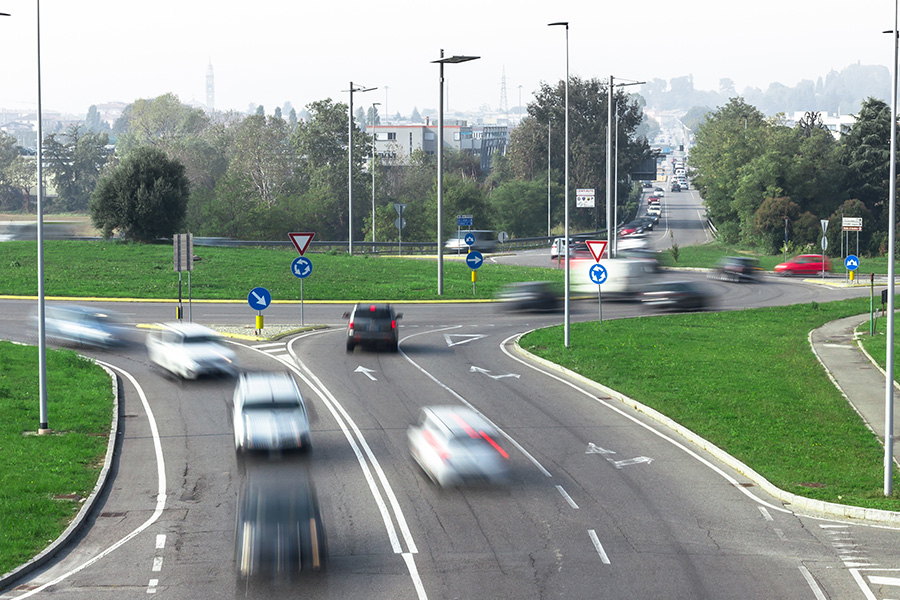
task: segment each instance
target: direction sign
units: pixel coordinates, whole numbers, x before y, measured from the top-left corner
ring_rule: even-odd
[[[475,241],[476,241],[475,236],[473,233],[470,232],[465,234],[464,239],[465,243],[469,246],[470,246],[474,245]]]
[[[261,287],[253,288],[248,295],[248,302],[251,308],[255,310],[263,310],[271,304],[271,293],[265,288]]]
[[[596,284],[600,285],[606,281],[608,276],[608,272],[603,266],[598,263],[596,263],[590,267],[589,274],[591,281]]]
[[[601,260],[601,258],[607,246],[607,241],[603,240],[587,240],[586,243],[593,256],[595,261]]]
[[[466,226],[469,227],[473,226],[473,215],[457,215],[457,226],[462,227]]]
[[[850,271],[856,271],[859,267],[859,260],[857,256],[853,255],[848,255],[845,260],[845,267]]]
[[[289,238],[301,256],[303,256],[315,234],[316,233],[288,233]]]
[[[595,207],[595,189],[591,188],[584,189],[576,189],[576,208],[591,208]]]
[[[478,269],[483,263],[483,255],[478,251],[470,251],[466,256],[466,262],[469,267],[473,270]]]
[[[295,277],[303,279],[309,276],[312,271],[312,263],[310,259],[301,256],[294,259],[291,264],[291,272]]]
[[[862,217],[842,217],[842,231],[862,231]]]

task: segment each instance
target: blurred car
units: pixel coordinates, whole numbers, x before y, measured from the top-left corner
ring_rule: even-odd
[[[658,195],[662,195],[662,192],[664,192],[663,188],[658,186],[656,186],[655,188],[654,186],[654,191],[659,192],[661,193]]]
[[[826,256],[815,254],[797,255],[786,262],[776,265],[774,269],[775,274],[780,275],[813,275],[819,273],[830,271],[830,264]]]
[[[508,477],[509,454],[497,443],[497,434],[493,426],[474,410],[461,406],[433,406],[422,408],[417,423],[408,429],[408,439],[411,455],[430,479],[441,487],[483,482],[494,483],[505,481]]]
[[[497,298],[503,308],[510,311],[555,311],[560,309],[560,297],[553,289],[550,283],[545,281],[531,281],[505,284],[498,293]]]
[[[460,230],[445,242],[445,249],[459,253],[467,253],[470,249],[487,253],[496,251],[498,244],[495,232],[491,230]],[[474,243],[470,246],[466,243],[465,237],[470,234],[474,237]]]
[[[237,371],[235,353],[221,342],[222,336],[216,332],[199,324],[175,322],[160,325],[147,336],[146,345],[151,362],[184,379],[195,379],[202,375],[215,374],[235,375]]]
[[[236,451],[297,449],[309,452],[311,448],[309,419],[302,395],[294,378],[288,372],[245,372],[239,376],[233,396],[233,422]]]
[[[652,308],[664,310],[704,310],[711,307],[712,296],[704,286],[693,281],[667,281],[650,285],[644,292],[641,298],[642,302]]]
[[[352,352],[356,345],[363,345],[375,348],[385,346],[392,351],[397,352],[399,338],[397,321],[402,318],[402,313],[396,313],[390,304],[356,304],[351,311],[344,313],[343,318],[349,319],[346,340],[346,352]]]
[[[762,271],[757,258],[744,256],[740,257],[726,256],[721,259],[717,264],[714,273],[710,276],[714,278],[729,281],[737,282],[758,280]]]
[[[660,197],[657,195],[653,195],[647,198],[648,205],[657,204],[660,202]]]
[[[671,192],[679,192],[681,191],[681,187],[679,183],[677,182],[673,182],[671,186]]]
[[[105,348],[128,344],[132,342],[133,329],[125,325],[123,318],[117,313],[92,307],[73,305],[54,305],[45,307],[44,319],[45,335],[58,340],[82,345]]]
[[[320,508],[312,482],[303,474],[297,475],[294,469],[291,474],[265,478],[251,475],[241,489],[237,507],[235,531],[235,565],[238,581],[248,584],[252,579],[267,575],[276,580],[287,579],[299,574],[321,572],[327,568],[327,551],[325,531]]]
[[[647,210],[647,214],[650,215],[660,215],[661,213],[661,208],[659,204],[658,203],[656,204],[652,204],[648,206]]]

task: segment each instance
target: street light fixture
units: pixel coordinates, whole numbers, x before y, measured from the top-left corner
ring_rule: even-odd
[[[352,223],[353,223],[352,199],[353,169],[352,161],[353,147],[353,129],[354,125],[353,108],[353,92],[366,92],[378,89],[377,87],[367,88],[360,86],[355,86],[351,80],[349,90],[342,90],[350,93],[349,108],[348,131],[348,201],[349,205],[348,214],[348,252],[352,256],[353,248]]]
[[[565,26],[566,55],[565,100],[565,145],[564,158],[565,163],[564,172],[564,205],[565,209],[564,224],[564,241],[563,246],[565,250],[564,299],[564,346],[569,348],[570,340],[570,251],[569,228],[569,109],[569,94],[568,90],[569,80],[569,53],[568,36],[569,26],[568,22],[553,22],[547,26]]]
[[[441,58],[431,62],[439,64],[439,108],[437,162],[437,236],[438,288],[437,293],[440,297],[443,293],[443,236],[442,232],[443,222],[442,216],[443,194],[443,162],[444,106],[444,64],[453,64],[471,61],[481,58],[476,56],[455,55],[444,59],[444,50],[441,49],[440,54]]]
[[[373,138],[372,143],[373,145],[371,161],[372,189],[372,232],[373,252],[375,251],[374,244],[376,240],[376,228],[375,221],[376,217],[375,190],[375,133],[374,131],[376,115],[376,111],[375,107],[382,104],[377,102],[372,102],[372,116]]]

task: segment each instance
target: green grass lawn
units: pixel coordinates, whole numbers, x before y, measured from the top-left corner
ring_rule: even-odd
[[[53,433],[49,435],[35,435],[39,425],[38,360],[37,348],[0,341],[0,448],[0,573],[5,573],[30,559],[60,535],[68,525],[96,484],[105,456],[112,418],[113,397],[110,377],[101,367],[69,350],[47,351],[48,421]]]

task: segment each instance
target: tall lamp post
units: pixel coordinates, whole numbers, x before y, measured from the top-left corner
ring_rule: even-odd
[[[354,125],[353,108],[353,92],[366,92],[376,90],[378,87],[367,88],[360,86],[356,87],[351,80],[349,88],[349,96],[348,142],[348,202],[349,206],[348,211],[348,252],[352,256],[353,248],[353,237],[352,233],[353,215],[352,206],[353,166],[352,162],[353,148],[353,129]]]
[[[569,54],[568,35],[569,27],[568,22],[553,22],[547,26],[565,26],[566,55],[565,98],[565,122],[564,179],[564,241],[563,246],[565,251],[564,296],[564,346],[569,348],[570,342],[570,269],[569,226],[569,109]]]
[[[374,131],[376,115],[376,107],[382,103],[374,102],[372,106],[373,145],[371,161],[372,189],[372,231],[373,253],[375,249],[374,246],[376,239],[376,205],[375,201],[376,197],[375,188],[375,133]]]
[[[895,221],[896,188],[897,100],[898,65],[898,4],[895,0],[895,13],[894,28],[884,33],[891,33],[893,38],[893,62],[891,96],[890,163],[889,178],[889,213],[888,284],[886,338],[885,418],[884,496],[888,497],[892,495],[893,473],[893,395],[894,369],[894,303]]]
[[[438,295],[443,295],[443,236],[442,232],[443,224],[442,214],[443,196],[443,147],[444,125],[444,65],[448,63],[461,63],[479,59],[479,56],[471,56],[455,55],[444,59],[444,49],[440,50],[440,59],[431,62],[439,64],[439,110],[437,156],[437,229]]]
[[[607,239],[610,256],[614,256],[613,252],[616,246],[615,231],[614,222],[616,219],[613,214],[612,195],[612,183],[611,179],[614,171],[612,164],[613,157],[612,142],[613,114],[614,96],[613,89],[616,87],[622,87],[630,85],[638,85],[646,82],[631,81],[624,83],[614,84],[614,76],[610,75],[608,85],[608,112],[607,135],[607,160],[606,183],[606,197],[607,209],[606,213],[607,223]],[[616,145],[618,144],[617,133],[618,111],[616,106]],[[614,201],[617,202],[617,195]]]

